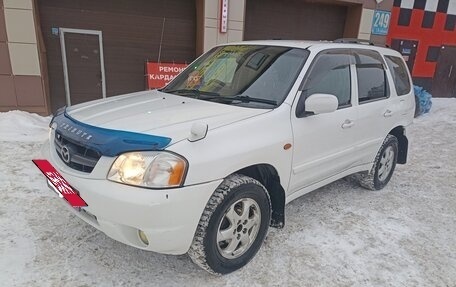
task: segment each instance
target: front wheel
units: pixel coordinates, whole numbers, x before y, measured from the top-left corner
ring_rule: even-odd
[[[209,200],[198,225],[192,245],[188,253],[192,261],[207,271],[214,274],[226,274],[234,271],[246,265],[255,255],[261,246],[267,232],[271,218],[271,205],[269,196],[264,186],[255,179],[243,175],[235,174],[226,178],[216,190]]]
[[[379,190],[383,188],[388,183],[392,176],[397,162],[398,148],[398,141],[396,137],[392,135],[388,135],[385,139],[381,147],[376,156],[373,167],[369,173],[359,173],[354,176],[359,181],[360,185],[368,189],[373,190]]]

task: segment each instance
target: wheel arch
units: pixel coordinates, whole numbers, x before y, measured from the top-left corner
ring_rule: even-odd
[[[408,148],[408,139],[407,139],[404,126],[397,126],[388,133],[396,137],[398,141],[398,154],[397,163],[400,164],[404,164],[407,162]]]
[[[251,177],[255,179],[261,183],[266,189],[269,194],[271,200],[272,212],[270,227],[283,228],[285,223],[285,191],[280,182],[280,177],[275,167],[269,164],[255,164],[241,169],[233,173],[245,175]]]

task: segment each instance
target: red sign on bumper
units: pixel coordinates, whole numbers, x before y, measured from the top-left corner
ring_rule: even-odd
[[[85,202],[78,194],[60,174],[47,160],[32,160],[33,162],[40,170],[46,177],[55,189],[58,192],[62,195],[64,199],[68,201],[69,204],[73,207],[83,207],[88,205]]]

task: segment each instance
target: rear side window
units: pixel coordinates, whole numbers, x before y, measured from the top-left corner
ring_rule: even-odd
[[[389,96],[388,88],[385,74],[384,63],[379,53],[368,50],[353,50],[355,61],[358,80],[358,87],[359,103],[386,98]]]
[[[402,59],[398,57],[392,56],[385,56],[386,62],[393,78],[396,91],[399,96],[408,94],[411,90],[411,85],[408,73],[407,74],[407,69]]]

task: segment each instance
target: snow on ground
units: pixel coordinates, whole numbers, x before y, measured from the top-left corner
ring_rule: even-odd
[[[341,180],[306,195],[289,204],[286,209],[287,223],[283,230],[272,229],[258,255],[244,269],[223,277],[212,276],[196,267],[187,256],[169,256],[139,250],[114,241],[69,213],[63,203],[47,188],[43,177],[30,160],[39,157],[40,140],[46,136],[48,119],[20,112],[0,113],[0,194],[0,286],[111,286],[115,285],[180,286],[456,286],[456,99],[435,99],[432,112],[417,119],[407,134],[411,142],[409,164],[398,167],[389,185],[381,191],[373,192],[361,188],[348,179]]]
[[[32,114],[25,112],[16,110],[4,113],[0,113],[0,141],[20,141],[24,142],[37,141],[42,141],[46,140],[48,133],[48,125],[52,117],[42,117],[36,114]]]

